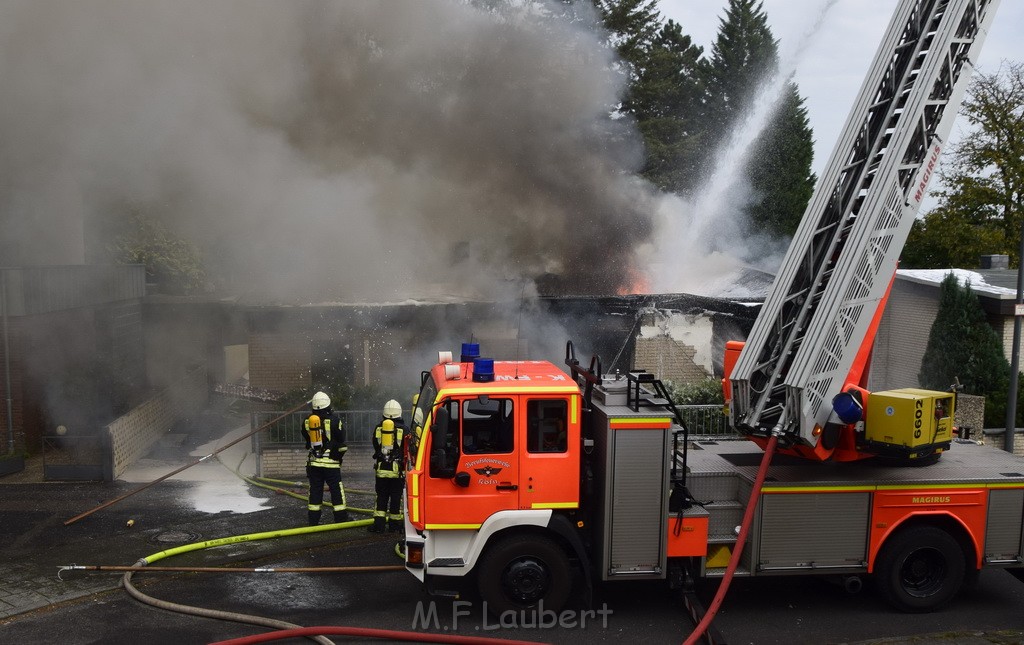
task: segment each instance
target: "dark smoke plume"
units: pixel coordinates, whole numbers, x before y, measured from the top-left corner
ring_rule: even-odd
[[[229,288],[258,300],[381,300],[449,294],[494,296],[499,285],[541,284],[563,293],[615,293],[634,280],[634,248],[651,234],[652,192],[633,175],[641,158],[639,139],[628,120],[611,118],[624,79],[592,16],[564,17],[562,4],[524,1],[492,9],[452,0],[379,1],[273,0],[4,0],[0,7],[0,77],[5,92],[0,114],[0,238],[3,264],[61,264],[100,259],[104,244],[130,213],[146,212],[201,248],[212,274],[227,278]]]

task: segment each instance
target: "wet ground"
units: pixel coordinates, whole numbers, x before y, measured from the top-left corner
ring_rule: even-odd
[[[306,626],[341,625],[559,643],[617,642],[625,638],[644,643],[680,643],[693,627],[677,595],[658,582],[610,584],[598,591],[591,616],[577,600],[570,624],[519,624],[487,616],[475,602],[430,597],[413,577],[404,571],[367,573],[279,572],[284,567],[339,567],[401,564],[394,552],[395,536],[369,534],[361,527],[261,540],[235,539],[228,544],[158,560],[153,566],[204,567],[254,567],[276,570],[257,573],[148,572],[133,575],[132,583],[156,605],[138,600],[121,587],[122,572],[62,570],[67,565],[122,566],[183,545],[263,532],[281,532],[305,524],[304,502],[284,494],[246,484],[232,472],[247,456],[233,452],[148,488],[142,486],[232,439],[248,421],[221,410],[198,420],[181,441],[158,447],[122,480],[111,483],[52,483],[32,479],[32,471],[0,479],[0,537],[5,545],[0,576],[0,641],[14,643],[204,643],[260,634],[272,629],[221,619],[225,612],[249,614]],[[894,613],[869,591],[853,595],[819,578],[736,579],[715,624],[728,643],[899,643],[963,645],[1024,642],[1024,586],[1003,571],[983,571],[976,591],[944,611],[921,616]],[[351,506],[369,508],[372,480],[368,455],[353,451],[344,470]],[[67,525],[67,520],[124,495],[123,500]],[[380,642],[333,635],[334,642]],[[715,585],[704,585],[699,592],[708,603]],[[184,613],[184,607],[200,608],[207,616]]]

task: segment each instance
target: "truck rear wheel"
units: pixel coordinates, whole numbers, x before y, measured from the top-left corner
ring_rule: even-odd
[[[509,610],[517,611],[539,608],[542,602],[544,610],[559,611],[567,600],[571,589],[570,567],[566,553],[559,545],[549,538],[535,535],[518,535],[501,539],[482,555],[477,577],[479,591],[489,610],[496,615]]]
[[[876,580],[880,593],[889,603],[902,611],[920,613],[937,610],[951,601],[960,589],[966,574],[966,558],[957,540],[947,532],[932,526],[920,526],[904,530],[891,537],[880,553],[876,565]]]

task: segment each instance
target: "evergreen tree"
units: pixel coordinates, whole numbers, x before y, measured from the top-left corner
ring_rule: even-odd
[[[664,191],[682,192],[692,188],[696,178],[700,152],[699,113],[702,91],[699,72],[702,49],[693,44],[689,36],[684,35],[679,24],[669,20],[660,30],[650,49],[641,71],[623,108],[635,116],[646,146],[646,160],[641,174]]]
[[[660,28],[660,15],[657,9],[657,0],[593,0],[602,18],[602,22],[611,35],[611,45],[627,65],[631,83],[635,82],[643,70],[652,44]]]
[[[718,141],[724,139],[735,122],[748,110],[757,90],[778,69],[778,44],[772,35],[760,0],[729,0],[724,17],[720,19],[719,32],[712,47],[710,64],[706,70],[706,107],[703,117],[711,140]]]
[[[645,146],[645,161],[640,174],[663,190],[680,192],[693,187],[701,147],[698,126],[702,96],[700,67],[702,52],[673,20],[661,25],[656,0],[594,0],[606,28],[611,34],[610,43],[623,60],[629,80],[629,86],[618,111],[634,118],[643,137]]]
[[[813,137],[806,109],[794,83],[787,83],[777,112],[770,125],[759,137],[753,148],[748,169],[751,183],[757,197],[747,210],[755,228],[781,236],[793,236],[812,195],[816,178],[811,169],[813,158]]]
[[[782,237],[791,235],[795,230],[810,198],[816,178],[811,171],[813,156],[813,138],[806,110],[795,83],[790,82],[784,87],[773,116],[752,146],[746,171],[753,197],[747,209],[748,218],[756,231]],[[706,95],[703,114],[705,150],[710,150],[725,140],[733,128],[750,113],[758,93],[778,70],[778,43],[771,34],[761,0],[730,0],[712,51],[711,60],[706,70]]]
[[[924,388],[947,391],[958,380],[965,393],[985,396],[985,425],[989,427],[999,426],[1005,422],[1005,410],[1010,368],[995,330],[988,324],[978,298],[968,283],[962,288],[955,275],[951,273],[941,282],[939,309],[931,330],[918,378]]]

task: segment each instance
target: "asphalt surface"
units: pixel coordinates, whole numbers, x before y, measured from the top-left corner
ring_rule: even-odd
[[[677,596],[661,582],[621,583],[599,589],[588,615],[577,595],[566,620],[537,625],[490,617],[473,601],[431,597],[407,572],[299,573],[270,572],[246,573],[147,572],[133,575],[131,583],[160,607],[135,599],[121,585],[123,572],[62,570],[66,565],[125,566],[167,549],[205,541],[299,527],[305,523],[305,503],[281,493],[242,485],[257,510],[202,512],[197,494],[209,482],[168,480],[142,490],[141,482],[83,483],[40,482],[30,466],[25,473],[0,478],[0,537],[4,544],[0,574],[0,641],[7,643],[122,644],[207,643],[265,633],[272,628],[169,610],[167,603],[265,617],[304,626],[337,625],[555,643],[603,643],[630,639],[645,643],[681,643],[694,627]],[[984,571],[975,590],[944,611],[925,615],[904,615],[887,608],[869,589],[853,596],[825,580],[799,577],[736,579],[714,624],[727,643],[863,643],[968,645],[1024,643],[1024,585],[1002,571]],[[338,567],[401,564],[394,553],[395,535],[373,535],[360,527],[255,541],[245,540],[162,559],[152,566],[199,567]],[[153,462],[166,472],[195,459],[187,451],[238,425],[238,418],[205,417],[181,447],[155,456]],[[345,475],[350,507],[369,507],[371,483],[369,456],[354,451],[346,461]],[[133,491],[127,498],[65,526],[67,520]],[[716,585],[705,582],[699,589],[700,599],[709,604]],[[330,636],[335,643],[381,642],[375,639]],[[280,642],[309,642],[294,637]]]

